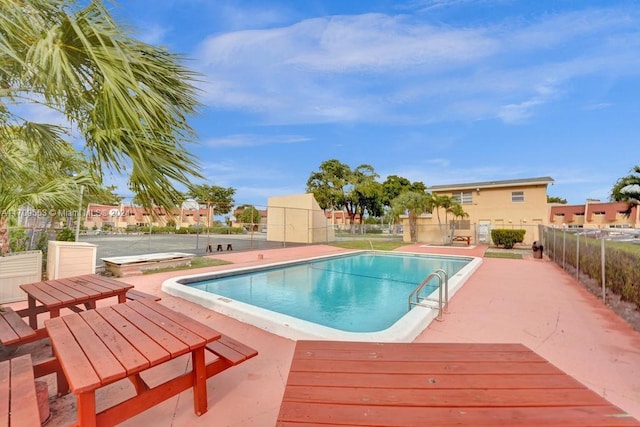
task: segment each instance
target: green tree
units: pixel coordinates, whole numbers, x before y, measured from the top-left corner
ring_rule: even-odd
[[[85,192],[83,197],[83,201],[85,205],[91,203],[109,205],[118,205],[123,201],[123,197],[116,194],[116,186],[112,185],[110,186],[93,186]]]
[[[429,195],[423,192],[410,191],[399,194],[391,203],[392,209],[396,215],[408,214],[410,233],[410,240],[413,242],[417,242],[417,218],[423,213],[429,209],[430,205],[430,199]]]
[[[624,201],[628,203],[628,208],[624,213],[628,216],[631,212],[632,207],[640,204],[640,166],[636,165],[630,170],[630,174],[617,180],[611,191],[610,196],[610,201]]]
[[[347,165],[335,159],[322,162],[319,171],[312,172],[307,182],[307,192],[313,193],[316,200],[321,208],[325,210],[344,210],[350,218],[351,232],[354,232],[355,218],[360,214],[360,221],[363,221],[365,213],[376,216],[381,214],[382,186],[376,181],[379,176],[370,165],[364,164],[357,167],[353,170]]]
[[[448,234],[446,230],[447,218],[447,212],[456,202],[451,196],[445,195],[431,194],[429,198],[428,209],[431,212],[435,211],[438,222],[438,226],[442,237],[443,243],[447,244],[447,236]],[[440,215],[440,209],[443,209],[445,213],[445,226],[443,226]]]
[[[77,209],[78,205],[79,190],[81,185],[91,188],[95,187],[95,178],[88,173],[80,171],[85,163],[84,159],[70,144],[62,139],[57,129],[45,127],[30,123],[25,123],[19,126],[0,126],[0,133],[2,137],[0,144],[0,186],[0,255],[10,251],[7,222],[11,216],[17,217],[18,208],[29,208],[47,212],[47,217],[55,217],[60,210],[72,211]],[[37,142],[38,134],[50,140],[51,144],[44,146]],[[39,219],[41,215],[36,215],[35,220]]]
[[[361,225],[364,219],[365,213],[369,212],[372,215],[380,213],[380,202],[382,195],[382,186],[376,181],[379,176],[374,170],[372,166],[364,164],[357,167],[349,176],[348,184],[345,193],[345,207],[351,219],[351,224],[355,224],[355,217],[359,215],[359,221]]]
[[[547,196],[547,203],[554,203],[567,204],[567,200],[566,199],[555,196]]]
[[[198,77],[180,64],[182,58],[164,49],[146,44],[130,36],[124,28],[115,22],[101,1],[81,2],[70,0],[4,0],[0,17],[0,68],[2,87],[0,94],[0,132],[5,133],[9,127],[18,127],[25,130],[24,136],[26,144],[39,148],[39,154],[47,154],[51,157],[59,144],[60,133],[55,125],[29,122],[12,107],[31,103],[47,107],[62,114],[73,128],[85,141],[84,153],[88,156],[92,171],[99,177],[107,168],[119,173],[128,173],[130,189],[137,195],[145,206],[152,206],[154,202],[170,210],[180,196],[174,185],[178,183],[188,185],[192,177],[199,177],[199,168],[195,159],[185,148],[195,135],[187,120],[197,109],[195,81]]]
[[[458,220],[462,220],[469,217],[469,213],[465,212],[461,204],[455,202],[447,209],[447,213],[452,213],[454,221],[460,219]],[[452,241],[455,230],[455,222],[451,222],[449,241]]]
[[[234,197],[236,190],[231,187],[226,188],[224,187],[213,185],[202,184],[200,185],[191,185],[186,193],[186,198],[192,198],[198,202],[214,209],[215,214],[224,215],[230,213],[235,203]]]
[[[350,167],[335,159],[331,159],[321,163],[318,171],[312,172],[307,182],[306,191],[314,194],[315,199],[323,210],[338,210],[344,208],[345,191],[345,187],[349,181],[352,172]]]
[[[382,204],[387,207],[391,207],[392,201],[402,193],[412,191],[420,193],[426,193],[426,185],[421,182],[410,183],[412,182],[406,178],[395,175],[389,175],[382,184]],[[389,209],[385,214],[385,218],[391,223],[398,223],[399,217],[395,214],[393,209]]]
[[[245,225],[245,228],[252,228],[253,231],[256,231],[261,221],[261,215],[258,209],[251,205],[244,205],[237,208],[242,211],[236,216],[237,221]]]

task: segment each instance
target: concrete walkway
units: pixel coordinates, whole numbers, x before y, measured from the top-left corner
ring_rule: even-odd
[[[551,261],[527,258],[522,260],[484,258],[483,263],[452,300],[442,322],[434,322],[415,340],[421,342],[452,342],[523,343],[561,369],[634,417],[640,419],[640,335]],[[338,247],[318,246],[220,254],[212,257],[233,261],[232,265],[203,269],[123,278],[143,291],[161,295],[163,304],[187,314],[259,350],[257,357],[208,380],[209,411],[200,417],[194,415],[191,391],[185,392],[124,423],[125,426],[151,425],[155,427],[200,425],[213,426],[274,426],[294,347],[294,342],[226,317],[186,301],[162,293],[159,288],[165,279],[183,275],[341,252]],[[67,425],[75,420],[75,398],[68,396],[51,402],[53,417],[48,426]],[[481,256],[487,247],[440,248],[412,245],[398,249],[404,251]],[[97,395],[99,405],[129,394],[132,388],[125,380]],[[173,362],[171,369],[185,370],[189,363],[186,357]]]

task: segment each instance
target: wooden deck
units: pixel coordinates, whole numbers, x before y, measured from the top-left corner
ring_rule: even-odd
[[[332,425],[402,426],[435,426],[458,425],[491,426],[501,425],[516,426],[640,426],[640,422],[566,374],[522,344],[365,343],[324,341],[298,341],[292,362],[277,422],[277,426]]]

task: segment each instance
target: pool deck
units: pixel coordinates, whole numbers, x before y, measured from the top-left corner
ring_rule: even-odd
[[[555,264],[546,259],[536,259],[528,256],[523,260],[484,258],[483,263],[451,300],[448,313],[441,322],[434,322],[414,341],[418,342],[467,343],[521,343],[635,418],[640,419],[640,334],[632,328]],[[169,277],[345,252],[337,247],[319,245],[315,246],[244,252],[225,252],[211,257],[231,261],[229,265],[203,269],[130,277],[121,280],[135,285],[136,289],[161,296],[163,304],[182,312],[258,350],[257,357],[208,380],[209,411],[200,417],[194,416],[191,392],[187,391],[162,403],[122,424],[126,426],[151,425],[155,427],[203,425],[212,426],[275,426],[295,346],[294,342],[224,316],[160,291],[161,283]],[[75,421],[75,400],[72,395],[51,402],[52,417],[47,426],[69,425]],[[398,249],[404,252],[430,253],[471,256],[483,256],[487,246],[441,248],[412,245]],[[126,381],[122,387],[112,387],[97,395],[98,404],[127,395],[129,391]],[[173,369],[184,369],[189,361],[176,363]]]

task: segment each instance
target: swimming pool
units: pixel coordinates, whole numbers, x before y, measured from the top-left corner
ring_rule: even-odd
[[[418,305],[408,312],[408,295],[431,273],[440,267],[449,273],[449,297],[453,295],[481,262],[480,258],[424,255],[409,253],[370,251],[312,258],[290,262],[179,277],[165,281],[162,286],[163,291],[181,297],[242,321],[291,339],[328,339],[412,341],[438,313],[436,309]],[[437,279],[430,282],[431,291],[436,289]]]

